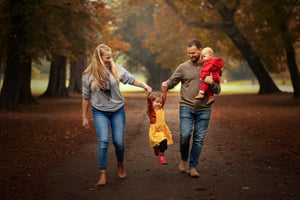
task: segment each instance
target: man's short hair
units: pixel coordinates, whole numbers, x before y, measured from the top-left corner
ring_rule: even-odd
[[[198,48],[196,49],[201,49],[202,47],[202,45],[200,41],[196,39],[193,39],[187,42],[187,47],[192,47],[194,45]]]

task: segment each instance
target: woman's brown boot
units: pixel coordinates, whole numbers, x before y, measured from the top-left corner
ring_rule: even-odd
[[[126,174],[123,163],[119,162],[118,163],[117,167],[118,173],[118,177],[122,179],[126,178]]]
[[[106,170],[100,170],[100,176],[98,182],[95,184],[98,186],[102,186],[106,185]]]

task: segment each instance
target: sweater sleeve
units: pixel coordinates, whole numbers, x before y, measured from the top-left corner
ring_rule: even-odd
[[[118,69],[120,77],[120,81],[124,84],[130,84],[132,85],[134,83],[135,79],[135,77],[130,73],[122,67],[119,66]]]
[[[163,108],[166,101],[167,97],[167,91],[162,91],[162,106]]]
[[[147,98],[147,107],[148,107],[147,111],[151,125],[152,124],[156,122],[156,117],[155,112],[153,107],[151,98]]]
[[[181,65],[178,66],[178,67],[167,81],[168,89],[171,89],[175,87],[181,80],[182,74]]]
[[[82,97],[85,99],[89,100],[91,97],[91,92],[89,80],[89,75],[86,74],[82,76]]]

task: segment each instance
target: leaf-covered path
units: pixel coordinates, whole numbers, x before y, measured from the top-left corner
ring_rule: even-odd
[[[73,142],[66,142],[65,151],[63,145],[57,146],[59,152],[70,151],[69,155],[65,152],[61,159],[53,158],[48,160],[57,162],[46,166],[38,173],[33,172],[27,177],[28,185],[16,185],[15,190],[6,188],[1,191],[18,191],[18,194],[2,194],[5,199],[43,199],[166,199],[176,200],[181,199],[262,199],[300,199],[300,193],[298,187],[300,183],[299,136],[300,125],[297,121],[300,115],[300,104],[298,100],[291,100],[289,95],[275,96],[238,95],[217,97],[208,133],[206,137],[199,167],[200,178],[192,178],[185,174],[179,173],[178,169],[179,153],[178,96],[174,95],[169,96],[165,107],[167,124],[173,132],[174,144],[169,147],[166,155],[169,165],[158,165],[152,150],[148,145],[148,121],[144,95],[126,95],[127,124],[125,140],[126,144],[125,164],[127,172],[127,178],[123,180],[118,179],[116,173],[116,163],[112,143],[109,150],[108,177],[108,184],[104,187],[94,187],[98,177],[98,167],[96,136],[93,130],[89,130],[89,133],[84,133],[80,125],[80,103],[76,100],[69,100],[64,116],[65,122],[56,119],[56,123],[51,126],[54,132],[60,126],[65,126],[64,130],[58,129],[65,133],[61,140],[73,140]],[[10,172],[15,178],[2,176],[17,184],[24,180],[15,175],[24,175],[21,169],[17,169]],[[14,186],[3,181],[0,187]],[[279,123],[288,118],[284,124]],[[70,134],[74,131],[83,132]],[[49,102],[45,102],[49,107]]]

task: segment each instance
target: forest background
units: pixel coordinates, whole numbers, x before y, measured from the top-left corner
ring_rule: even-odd
[[[184,196],[212,199],[233,198],[232,194],[239,199],[274,199],[300,199],[298,194],[300,157],[299,144],[299,113],[300,81],[299,77],[300,49],[300,0],[294,0],[154,0],[38,0],[0,0],[0,145],[2,155],[0,161],[0,181],[1,199],[59,199],[54,195],[64,195],[74,199],[83,195],[112,198],[111,194],[122,198],[126,195],[136,199],[135,192],[139,192],[150,199],[159,198],[167,193],[179,199]],[[129,155],[127,184],[122,184],[123,190],[116,192],[118,181],[111,179],[110,186],[103,190],[89,189],[96,179],[97,168],[95,163],[95,133],[93,129],[87,130],[82,128],[80,107],[81,95],[81,74],[89,62],[90,55],[99,43],[106,43],[112,47],[115,61],[146,82],[156,90],[160,90],[160,83],[170,76],[178,64],[186,60],[186,42],[194,37],[202,41],[203,46],[211,46],[226,63],[222,79],[222,91],[213,108],[212,122],[206,143],[199,182],[171,174],[177,172],[178,147],[169,148],[170,170],[149,170],[149,162],[153,163],[152,149],[145,148],[146,135],[148,124],[145,113],[145,93],[126,93],[127,121],[127,152],[136,154],[136,161],[142,165],[137,165]],[[168,122],[174,133],[175,141],[178,141],[178,93],[173,93],[168,96],[167,110]],[[89,163],[89,168],[68,167],[74,157],[82,164]],[[91,153],[81,154],[77,152],[80,148],[91,145]],[[162,173],[167,179],[159,184],[143,184],[156,182]],[[234,93],[253,93],[249,95],[222,95]],[[140,168],[143,175],[136,176],[136,167]],[[145,159],[144,154],[148,149],[152,156]],[[130,91],[134,88],[122,86],[122,91]],[[137,154],[134,143],[141,145]],[[167,185],[174,193],[165,188],[167,181]],[[138,185],[145,190],[135,189]],[[156,172],[155,176],[147,172]],[[126,188],[133,188],[132,192]]]
[[[29,104],[37,102],[35,96],[48,97],[66,97],[73,93],[81,93],[81,73],[87,65],[94,48],[100,43],[106,43],[112,47],[116,62],[143,79],[155,89],[160,89],[160,83],[168,77],[180,63],[187,59],[185,52],[185,43],[190,39],[195,38],[200,39],[204,46],[210,46],[215,50],[216,55],[225,59],[225,69],[222,77],[223,91],[230,93],[239,92],[244,93],[248,92],[260,94],[278,93],[286,91],[293,92],[293,98],[300,98],[300,77],[299,73],[300,53],[300,4],[298,0],[275,0],[270,2],[262,0],[251,1],[245,0],[143,0],[113,1],[97,0],[59,0],[47,1],[22,0],[18,1],[0,0],[0,40],[1,86],[0,107],[6,109],[17,109],[19,104]],[[122,90],[129,90],[125,86]]]

